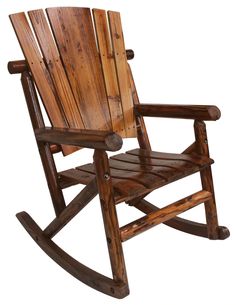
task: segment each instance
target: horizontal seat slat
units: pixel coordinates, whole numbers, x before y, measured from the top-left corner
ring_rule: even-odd
[[[129,154],[142,157],[146,157],[155,159],[168,160],[178,160],[188,162],[190,162],[197,165],[201,165],[207,163],[212,164],[213,162],[213,160],[204,156],[197,155],[196,153],[194,154],[181,154],[167,153],[151,151],[146,150],[142,149],[135,149],[128,151],[125,153]]]
[[[115,194],[115,202],[127,201],[142,194],[146,194],[155,189],[177,180],[201,170],[213,162],[211,159],[197,155],[192,159],[197,160],[198,164],[191,162],[191,156],[187,156],[183,154],[169,154],[154,152],[147,152],[151,155],[158,156],[157,158],[127,154],[120,154],[113,156],[109,159],[110,170]],[[88,184],[95,176],[94,164],[90,163],[60,173],[60,184],[62,188],[65,188],[79,183]],[[132,150],[137,154],[139,150]],[[143,149],[141,154],[146,155]]]

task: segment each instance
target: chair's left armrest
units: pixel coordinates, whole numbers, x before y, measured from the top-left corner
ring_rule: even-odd
[[[188,105],[168,104],[138,104],[134,105],[135,113],[142,116],[153,117],[177,118],[184,119],[190,119],[208,121],[215,121],[219,119],[221,115],[221,113],[218,107],[211,105]]]
[[[117,134],[111,131],[91,130],[85,130],[68,128],[60,128],[46,127],[44,128],[40,128],[35,130],[36,140],[40,142],[50,143],[64,145],[69,145],[83,147],[88,148],[105,150],[110,151],[115,151],[119,150],[122,146],[123,142],[121,137]]]

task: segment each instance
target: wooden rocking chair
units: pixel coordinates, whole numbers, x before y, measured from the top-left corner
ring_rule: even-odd
[[[122,246],[123,242],[152,227],[161,223],[190,234],[215,239],[226,239],[229,235],[229,229],[218,224],[211,170],[212,159],[210,159],[205,125],[203,121],[220,119],[220,110],[215,106],[146,104],[140,104],[128,62],[134,55],[133,50],[125,50],[120,13],[95,9],[91,13],[89,8],[46,8],[46,15],[42,9],[28,12],[29,21],[24,13],[11,14],[10,18],[26,60],[8,62],[8,69],[11,74],[21,73],[21,80],[38,147],[56,215],[49,225],[43,231],[26,212],[17,213],[17,217],[27,231],[39,246],[59,265],[82,282],[104,293],[117,298],[122,298],[128,295],[129,291]],[[87,267],[70,256],[51,240],[66,224],[90,202],[99,193],[113,280]],[[195,142],[180,154],[152,152],[143,118],[144,116],[189,119],[194,120]],[[200,191],[160,209],[143,198],[154,190],[196,172],[200,172],[202,187]],[[95,149],[93,163],[58,172],[54,160],[54,154],[62,151],[65,156],[81,148]],[[116,203],[124,202],[142,211],[147,215],[119,228],[116,210]],[[181,213],[200,204],[205,203],[206,225],[177,217]],[[115,155],[109,159],[105,151],[118,151],[122,146],[122,138],[138,137],[139,148]],[[63,195],[63,189],[78,184],[85,184],[84,188],[70,203],[66,204]],[[46,128],[40,107],[42,101],[52,126]]]

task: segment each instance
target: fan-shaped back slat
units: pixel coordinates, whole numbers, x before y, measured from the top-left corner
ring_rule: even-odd
[[[119,133],[121,136],[126,137],[125,123],[124,122],[123,112],[118,83],[116,75],[116,69],[114,60],[113,51],[111,43],[110,34],[107,21],[106,12],[103,10],[93,9],[94,22],[95,26],[98,44],[101,60],[106,88],[108,100],[111,116],[113,130]]]
[[[71,84],[72,89],[77,101],[84,123],[86,129],[98,129],[107,130],[112,129],[110,120],[110,116],[102,72],[102,69],[96,44],[90,10],[86,8],[51,8],[46,10],[57,44],[60,53]]]
[[[14,28],[20,44],[31,71],[47,113],[52,125],[59,127],[69,127],[69,125],[61,106],[59,99],[52,80],[50,75],[40,53],[36,42],[33,34],[26,17],[24,13],[10,14],[10,18]],[[63,150],[65,154],[69,154],[75,150],[74,148],[64,146]]]
[[[108,18],[110,26],[111,37],[114,53],[116,68],[119,87],[120,91],[120,95],[122,102],[123,112],[127,137],[132,137],[136,136],[136,129],[133,110],[133,103],[130,82],[128,74],[128,68],[126,55],[123,35],[121,23],[120,14],[121,13],[109,11],[108,14]]]
[[[84,125],[82,121],[79,109],[77,105],[64,69],[56,46],[50,31],[50,29],[45,16],[43,10],[35,10],[29,12],[29,16],[36,36],[42,53],[47,65],[48,71],[49,71],[59,98],[63,109],[70,127],[73,128],[79,128],[83,129]]]

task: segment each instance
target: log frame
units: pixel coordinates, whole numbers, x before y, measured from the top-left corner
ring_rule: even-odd
[[[115,151],[119,150],[122,146],[123,142],[121,137],[117,134],[115,132],[98,130],[85,130],[81,129],[63,128],[46,127],[40,128],[35,130],[35,135],[38,142],[47,143],[59,144],[60,145],[62,144],[82,147],[96,149],[101,149],[109,151]]]
[[[206,218],[208,229],[208,235],[209,239],[218,239],[218,228],[219,226],[218,221],[216,204],[214,190],[213,180],[212,175],[211,168],[210,166],[200,171],[202,186],[204,189],[210,191],[212,194],[212,198],[204,203],[205,207]],[[205,122],[201,121],[195,120],[194,124],[194,128],[196,141],[196,148],[198,153],[209,157],[209,152],[207,134]]]
[[[25,212],[19,212],[16,216],[23,226],[33,239],[43,251],[59,265],[69,273],[76,278],[85,284],[101,292],[111,296],[119,299],[123,298],[129,294],[127,284],[121,282],[117,282],[93,270],[82,264],[69,255],[52,241],[51,239],[46,236],[30,215]]]
[[[27,60],[16,60],[14,61],[9,61],[7,66],[9,74],[17,74],[22,73],[26,71],[29,71],[29,67],[26,61]],[[134,51],[131,49],[127,49],[126,52],[127,60],[131,60],[133,59],[135,55],[134,56]]]
[[[119,229],[112,182],[107,154],[105,150],[114,151],[121,149],[122,141],[115,133],[53,128],[46,128],[44,123],[31,72],[26,60],[8,62],[8,69],[11,74],[21,73],[21,79],[27,103],[41,158],[48,184],[56,216],[43,232],[36,222],[25,212],[18,213],[17,218],[35,241],[55,262],[78,279],[97,290],[117,298],[123,298],[129,294],[128,282],[122,246],[122,242],[160,223],[164,223],[169,226],[188,233],[212,239],[225,239],[230,235],[227,228],[218,225],[213,183],[210,165],[200,171],[203,190],[163,208],[159,209],[142,198],[150,192],[135,192],[135,199],[126,202],[149,215],[147,215]],[[56,245],[51,239],[76,215],[95,197],[98,192],[99,194],[106,236],[112,271],[113,279],[108,278],[81,264]],[[205,124],[202,120],[219,120],[221,111],[215,106],[185,105],[140,104],[131,71],[128,64],[130,78],[137,132],[137,138],[141,149],[151,152],[151,148],[143,116],[189,119],[195,119],[194,127],[196,141],[182,152],[188,154],[196,153],[208,157],[209,154]],[[90,148],[94,149],[95,178],[87,184],[81,192],[66,206],[53,154],[61,151],[62,144]],[[204,200],[207,224],[200,224],[177,217],[177,215],[201,203]],[[126,49],[126,58],[130,61],[134,56],[134,52]],[[46,59],[40,55],[38,59],[47,64]],[[111,58],[117,55],[114,51]],[[124,173],[123,179],[128,179]],[[127,200],[134,197],[126,197]]]
[[[109,165],[108,158],[106,152],[101,150],[95,150],[94,155],[94,160],[98,189],[103,217],[107,243],[109,252],[112,271],[114,280],[118,282],[126,283],[128,288],[128,282],[123,252],[119,231],[119,226],[117,217],[115,204]]]
[[[203,202],[211,199],[212,195],[210,192],[203,190],[184,198],[165,207],[147,214],[147,215],[132,222],[120,228],[121,238],[122,241],[125,241],[161,223],[169,220],[177,215],[186,211],[198,205]]]
[[[65,202],[61,188],[59,185],[57,171],[53,156],[51,150],[49,143],[41,143],[37,142],[40,156],[44,170],[48,185],[54,208],[56,216],[59,216],[62,211],[64,210],[65,206]],[[21,77],[21,81],[26,101],[33,128],[34,130],[36,129],[45,128],[45,126],[37,95],[34,83],[32,77],[32,76],[28,71],[22,73]]]
[[[142,103],[138,105],[134,105],[134,109],[136,113],[142,116],[153,117],[171,118],[186,119],[209,120],[214,121],[219,119],[221,115],[219,108],[213,105],[197,105],[163,104],[142,104]]]
[[[179,217],[175,217],[171,219],[164,222],[163,223],[163,224],[185,233],[186,233],[201,237],[208,238],[208,231],[207,224],[204,224],[192,221]],[[136,208],[142,212],[146,214],[160,210],[161,209],[149,202],[145,199],[142,199],[138,201],[133,203],[132,206]],[[229,237],[230,233],[227,227],[222,226],[218,226],[218,238],[219,240],[223,240]]]

